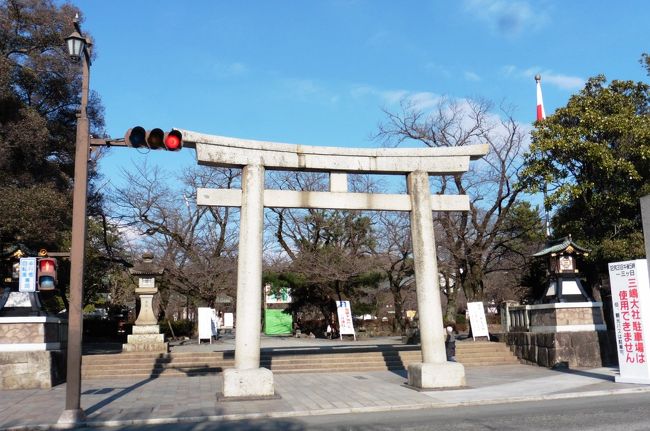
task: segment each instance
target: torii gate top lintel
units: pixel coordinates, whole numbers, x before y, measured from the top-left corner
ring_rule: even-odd
[[[189,146],[196,146],[198,164],[226,167],[240,167],[259,164],[270,170],[290,170],[336,172],[387,174],[396,174],[422,171],[438,175],[461,173],[468,170],[470,160],[475,160],[488,153],[488,144],[454,147],[420,148],[353,148],[312,146],[251,140],[204,134],[185,130],[181,130],[184,142]]]

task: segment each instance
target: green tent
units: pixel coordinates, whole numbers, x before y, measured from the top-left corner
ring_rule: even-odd
[[[288,335],[292,334],[292,323],[293,323],[291,314],[286,314],[280,309],[265,309],[265,326],[264,333],[267,335]]]

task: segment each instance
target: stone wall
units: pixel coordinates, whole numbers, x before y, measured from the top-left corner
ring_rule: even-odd
[[[575,325],[604,324],[602,309],[599,307],[587,307],[583,308],[558,308],[534,309],[530,311],[530,326],[554,326]]]
[[[60,323],[58,322],[18,322],[12,323],[0,322],[0,344],[9,343],[15,344],[18,343],[39,343],[60,342]]]
[[[50,388],[65,381],[65,353],[62,351],[29,351],[27,352],[0,352],[0,390],[15,389],[25,389]]]
[[[67,322],[55,317],[43,316],[23,316],[21,317],[0,317],[0,390],[11,389],[21,389],[50,388],[65,381],[66,366],[65,353],[67,334]]]
[[[616,341],[613,331],[581,331],[578,332],[542,333],[520,332],[512,332],[505,334],[506,342],[519,359],[546,367],[567,366],[571,368],[598,367],[605,365],[617,364]]]

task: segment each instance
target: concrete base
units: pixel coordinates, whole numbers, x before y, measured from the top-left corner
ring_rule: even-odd
[[[155,324],[156,325],[134,325],[132,329],[133,334],[127,336],[127,343],[122,346],[123,352],[168,352],[168,343],[164,342],[164,334],[159,334],[159,325]]]
[[[636,377],[622,377],[620,373],[615,375],[615,382],[618,383],[625,383],[642,384],[649,385],[650,383],[650,378]]]
[[[416,363],[408,365],[408,385],[416,388],[429,389],[457,387],[461,387],[466,385],[464,366],[456,362],[445,362],[443,363]]]
[[[223,396],[227,398],[238,397],[236,398],[249,397],[268,397],[274,395],[274,387],[273,374],[270,369],[262,368],[248,369],[244,370],[236,369],[226,369],[223,373]]]
[[[72,409],[70,410],[64,410],[58,420],[57,428],[74,428],[84,424],[87,418],[84,411],[81,409]]]
[[[122,349],[123,352],[163,352],[165,353],[169,352],[168,342],[159,341],[155,342],[151,341],[134,343],[131,339],[129,343],[123,344]]]
[[[132,327],[132,334],[136,335],[145,334],[152,334],[159,335],[160,333],[160,328],[158,324],[146,325],[137,325],[137,324]]]

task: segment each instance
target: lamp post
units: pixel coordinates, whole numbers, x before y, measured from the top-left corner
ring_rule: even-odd
[[[74,176],[73,210],[71,249],[70,294],[68,316],[68,331],[66,397],[65,409],[58,420],[59,424],[77,424],[85,419],[85,415],[80,406],[81,374],[82,314],[83,281],[86,227],[88,162],[90,143],[89,121],[87,115],[87,109],[89,90],[90,51],[91,47],[90,40],[84,37],[81,31],[77,14],[74,21],[75,31],[65,39],[71,60],[76,62],[80,62],[82,67],[82,87],[80,108],[77,117],[75,161]]]

